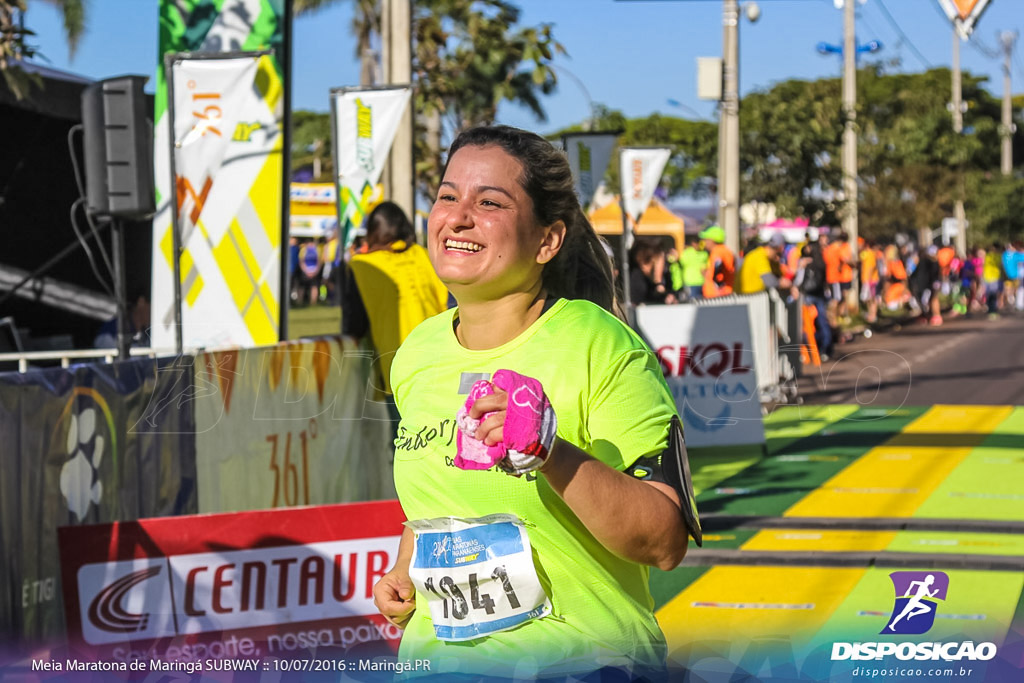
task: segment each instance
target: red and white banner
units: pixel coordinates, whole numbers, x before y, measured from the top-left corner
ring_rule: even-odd
[[[373,585],[394,564],[405,518],[397,501],[380,502],[154,519],[89,526],[61,527],[58,531],[69,642],[102,660],[121,663],[139,659],[172,662],[250,658],[309,656],[319,649],[342,653],[358,645],[360,653],[392,653],[402,633],[379,616],[371,598]]]
[[[967,39],[973,31],[974,27],[989,3],[989,0],[939,0],[940,5],[963,38]]]

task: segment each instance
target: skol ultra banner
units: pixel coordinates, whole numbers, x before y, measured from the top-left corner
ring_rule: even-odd
[[[581,206],[588,207],[598,186],[604,177],[611,159],[618,135],[617,133],[581,133],[564,135],[563,147],[567,155],[572,172],[576,190]]]
[[[179,388],[191,385],[191,358],[162,360],[136,359],[109,365],[101,364],[0,374],[0,517],[0,545],[3,557],[0,569],[0,643],[30,645],[48,644],[63,635],[64,627],[56,527],[136,518],[144,516],[196,513],[194,431],[190,404],[155,416],[149,412],[153,404],[174,403]]]
[[[269,55],[251,54],[232,58],[174,59],[171,68],[171,110],[178,225],[181,253],[181,319],[185,347],[240,345],[249,346],[276,342],[279,337],[281,214],[281,169],[283,97]],[[153,327],[154,344],[164,347],[174,338],[173,309],[160,306],[167,292],[161,288],[161,302],[155,302],[154,311],[159,317]],[[173,237],[169,229],[161,238],[160,250],[162,262],[173,270]]]
[[[217,512],[386,499],[396,496],[391,468],[393,428],[385,405],[376,400],[371,353],[345,339],[336,338],[257,349],[203,353],[197,356],[195,382],[196,439],[199,512]]]
[[[334,158],[337,175],[340,236],[342,244],[348,245],[354,236],[354,230],[360,227],[376,184],[379,178],[411,94],[410,88],[352,89],[333,89],[331,97],[334,137]]]
[[[620,152],[620,176],[622,201],[626,214],[637,222],[646,210],[656,190],[666,164],[672,154],[669,148],[622,148]]]
[[[214,672],[239,670],[280,673],[295,670],[280,661],[319,655],[325,674],[302,673],[297,680],[330,675],[335,680],[344,680],[341,667],[349,657],[354,671],[358,660],[370,662],[377,657],[392,657],[402,631],[386,622],[373,605],[372,586],[395,562],[405,516],[396,500],[361,504],[155,519],[59,529],[69,644],[77,656],[64,662],[100,661],[107,670],[202,673],[223,681]]]
[[[267,242],[278,250],[277,261],[281,262],[282,238],[283,152],[287,135],[280,125],[285,95],[285,0],[161,0],[155,119],[154,154],[158,212],[153,220],[152,330],[153,346],[171,348],[175,343],[172,246],[172,201],[200,200],[203,209],[196,214],[206,229],[213,218],[232,229],[234,256],[224,244],[218,258],[208,258],[200,265],[191,251],[182,254],[182,308],[200,313],[215,307],[224,319],[233,318],[232,331],[222,336],[238,344],[277,342],[280,294],[279,275],[264,270],[271,267],[255,255],[254,249],[265,248]],[[249,110],[231,113],[212,100],[193,100],[197,106],[178,112],[179,118],[198,111],[210,122],[225,115],[235,122],[229,130],[224,121],[207,131],[207,139],[218,134],[231,141],[226,162],[239,157],[249,161],[222,166],[215,178],[188,178],[188,186],[171,179],[168,83],[164,57],[167,53],[200,53],[204,55],[244,51],[272,50],[260,66],[254,99],[263,100]],[[187,329],[183,336],[184,344],[199,345],[206,336]],[[223,196],[226,188],[235,188],[231,197]],[[267,282],[269,293],[257,286]],[[262,301],[255,304],[255,290]],[[194,201],[189,214],[197,207]]]
[[[673,306],[640,306],[636,308],[637,324],[658,357],[682,419],[687,446],[698,447],[765,443],[765,438],[757,380],[753,360],[751,331],[746,306],[699,307],[685,304]]]

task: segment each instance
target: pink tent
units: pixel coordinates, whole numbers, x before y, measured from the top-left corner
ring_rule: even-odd
[[[767,242],[773,234],[781,233],[788,243],[796,244],[803,241],[808,230],[816,234],[817,228],[810,227],[809,220],[805,218],[788,219],[784,218],[779,218],[771,223],[758,225],[758,238],[763,242]]]

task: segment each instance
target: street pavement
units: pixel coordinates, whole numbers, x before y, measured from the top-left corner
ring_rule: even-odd
[[[836,359],[800,380],[803,404],[777,407],[765,419],[767,441],[763,450],[695,451],[690,459],[706,540],[703,548],[692,547],[682,566],[671,572],[652,571],[651,581],[658,617],[669,641],[670,663],[690,680],[857,680],[856,667],[908,667],[912,675],[889,677],[885,680],[919,680],[915,671],[934,668],[912,660],[832,661],[831,650],[835,642],[993,642],[999,649],[993,661],[948,663],[927,676],[929,680],[1024,681],[1024,406],[1024,318],[1012,315],[989,321],[985,316],[951,320],[939,328],[912,323],[839,346]],[[894,609],[894,571],[944,572],[950,584],[945,600],[936,600],[934,624],[920,635],[883,635]]]
[[[967,317],[947,318],[942,326],[934,327],[915,321],[873,334],[869,340],[857,334],[853,341],[837,346],[835,357],[818,368],[807,366],[798,386],[803,403],[821,404],[852,403],[862,405],[932,405],[937,403],[972,405],[1024,405],[1024,315],[1008,314],[991,321],[983,314],[973,314]]]

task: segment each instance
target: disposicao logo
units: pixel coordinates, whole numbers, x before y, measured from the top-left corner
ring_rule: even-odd
[[[949,575],[940,571],[899,571],[890,573],[895,593],[893,610],[879,635],[919,635],[928,632],[933,627],[939,601],[946,601],[949,584]],[[893,656],[902,661],[912,660],[923,661],[985,661],[993,659],[997,653],[997,646],[991,642],[958,642],[834,642],[830,660],[880,660],[886,657]]]
[[[948,575],[940,571],[898,571],[890,573],[890,578],[894,584],[895,596],[894,608],[887,624],[880,633],[885,635],[894,634],[911,635],[924,634],[933,626],[939,601],[946,600],[949,583]]]

